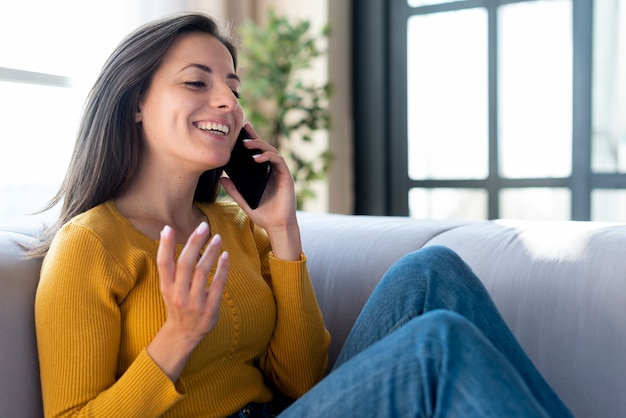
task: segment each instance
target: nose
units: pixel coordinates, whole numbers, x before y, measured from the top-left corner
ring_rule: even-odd
[[[223,83],[217,83],[214,87],[210,93],[210,102],[212,107],[225,111],[231,111],[235,109],[239,106],[239,102],[237,98],[229,86]]]

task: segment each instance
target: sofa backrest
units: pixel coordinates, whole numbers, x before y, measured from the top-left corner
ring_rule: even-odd
[[[354,216],[302,213],[299,220],[312,279],[325,320],[333,338],[331,345],[331,362],[343,343],[351,324],[384,271],[404,253],[430,245],[442,245],[452,248],[470,265],[486,286],[507,323],[539,370],[577,417],[626,417],[626,328],[623,324],[626,317],[626,224],[590,222],[505,221],[458,222],[375,216]]]
[[[32,243],[34,238],[20,232],[0,228],[0,415],[4,418],[34,418],[43,416],[34,322],[34,299],[39,276],[40,260],[24,258],[24,252],[20,245]]]

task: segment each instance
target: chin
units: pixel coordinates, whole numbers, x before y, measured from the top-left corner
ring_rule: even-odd
[[[226,165],[229,161],[231,157],[230,153],[227,154],[218,158],[214,158],[213,160],[213,164],[210,165],[214,167],[220,168]]]

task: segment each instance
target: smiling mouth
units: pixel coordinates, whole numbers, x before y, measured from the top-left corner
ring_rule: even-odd
[[[204,131],[208,131],[214,134],[221,135],[228,135],[230,128],[226,125],[213,122],[196,122],[196,127]]]

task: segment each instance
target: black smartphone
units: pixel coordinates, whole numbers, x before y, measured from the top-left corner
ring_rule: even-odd
[[[228,163],[224,166],[224,170],[248,204],[252,209],[256,209],[259,205],[262,196],[268,181],[271,175],[272,165],[268,162],[258,163],[254,160],[253,155],[260,153],[260,149],[247,149],[243,143],[243,139],[250,138],[249,134],[243,127],[240,132]]]

